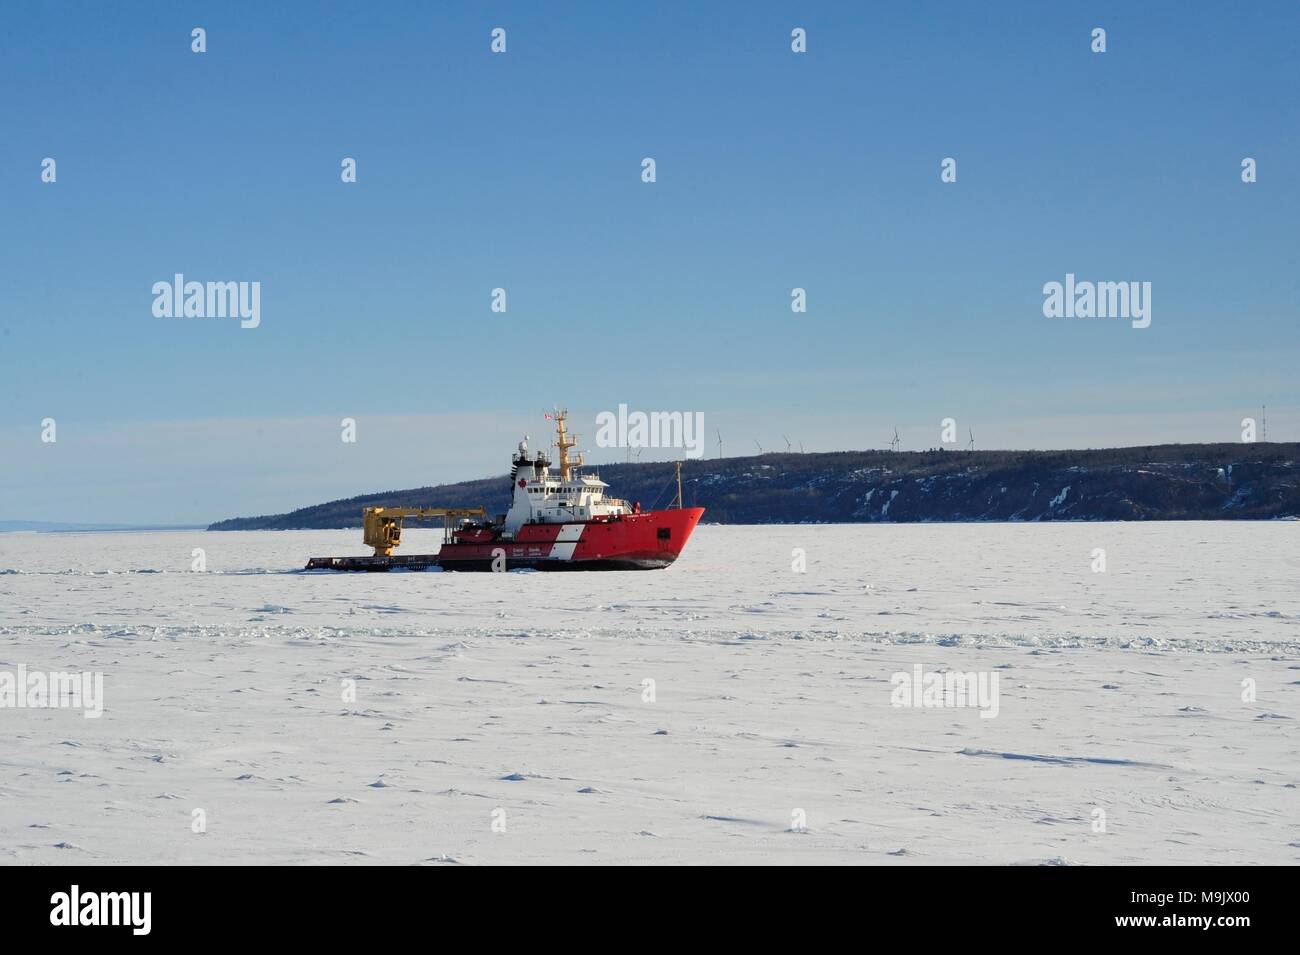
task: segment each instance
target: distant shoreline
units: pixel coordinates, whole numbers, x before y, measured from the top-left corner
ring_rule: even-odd
[[[1300,519],[1300,443],[1211,443],[1207,444],[1057,451],[986,451],[936,450],[917,452],[867,451],[768,453],[754,456],[687,460],[681,468],[685,505],[705,507],[705,524],[1002,523]],[[513,487],[505,473],[494,477],[426,487],[372,493],[305,507],[287,513],[228,519],[209,525],[210,530],[342,529],[360,527],[362,509],[369,506],[486,507],[489,515],[505,513]],[[613,494],[651,510],[668,506],[675,493],[673,461],[595,465]]]

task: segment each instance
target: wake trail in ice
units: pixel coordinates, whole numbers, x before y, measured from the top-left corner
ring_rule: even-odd
[[[490,626],[468,626],[451,628],[261,624],[259,620],[250,625],[166,625],[102,626],[94,624],[45,625],[0,625],[0,635],[9,636],[97,638],[108,637],[179,641],[190,639],[354,640],[411,638],[509,640],[539,640],[636,639],[649,641],[727,644],[739,647],[792,642],[827,643],[862,643],[905,646],[924,645],[946,648],[982,649],[1019,648],[1042,652],[1103,649],[1148,653],[1162,652],[1300,654],[1300,643],[1203,637],[1125,637],[1013,634],[952,634],[900,631],[802,630],[749,630],[588,627],[555,629]],[[266,605],[253,612],[283,615],[292,611]]]

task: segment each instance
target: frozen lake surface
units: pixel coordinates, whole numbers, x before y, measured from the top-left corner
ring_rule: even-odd
[[[309,556],[364,553],[359,531],[0,534],[0,670],[103,672],[104,710],[97,720],[70,709],[0,708],[0,861],[14,863],[421,863],[823,862],[840,863],[1293,863],[1300,860],[1300,523],[1226,523],[700,527],[676,566],[642,573],[345,574],[297,572]],[[998,676],[998,715],[985,719],[975,707],[894,707],[892,675],[916,668]],[[435,551],[441,532],[409,530],[402,553]],[[207,570],[191,571],[200,548]],[[791,569],[801,549],[807,572]]]

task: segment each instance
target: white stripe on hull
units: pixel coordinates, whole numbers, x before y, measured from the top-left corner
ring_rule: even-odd
[[[565,560],[571,560],[585,525],[581,524],[564,524],[561,529],[552,547],[549,555],[550,559]]]

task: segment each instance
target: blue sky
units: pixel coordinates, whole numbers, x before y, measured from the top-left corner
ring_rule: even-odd
[[[0,518],[97,521],[203,521],[503,470],[518,432],[543,433],[542,408],[565,403],[589,438],[600,409],[701,410],[729,454],[784,447],[783,434],[816,450],[886,446],[896,424],[908,448],[937,446],[940,419],[951,416],[984,447],[1098,446],[1239,438],[1241,418],[1268,403],[1270,440],[1300,440],[1296,360],[1300,350],[1300,3],[959,3],[690,4],[23,4],[4,8],[0,49]],[[1044,318],[1042,286],[1070,272],[1082,279],[1152,282],[1152,325]],[[262,325],[153,317],[151,286],[179,272],[194,280],[262,282]],[[358,420],[358,443],[339,442],[340,418]],[[790,289],[807,288],[808,313],[791,313]],[[942,158],[958,159],[958,182],[939,182]],[[507,29],[507,53],[488,51],[493,27]],[[340,182],[341,158],[357,159],[358,182]],[[808,53],[790,52],[793,27],[808,30]],[[507,314],[489,311],[492,288],[507,289]],[[1240,161],[1257,159],[1259,182],[1241,183]],[[58,182],[40,182],[42,158],[56,158]],[[207,29],[207,53],[190,52],[193,27]],[[1107,29],[1107,53],[1088,49],[1095,26]],[[58,443],[40,443],[45,417],[57,420]],[[657,160],[657,183],[640,181],[645,156]]]

